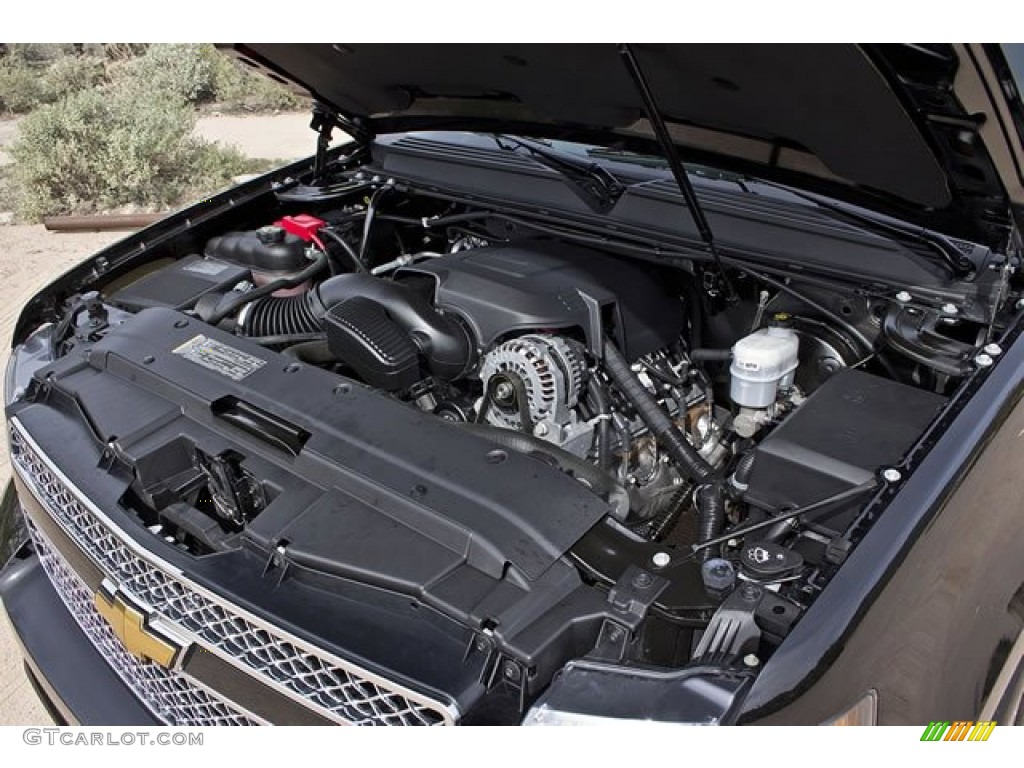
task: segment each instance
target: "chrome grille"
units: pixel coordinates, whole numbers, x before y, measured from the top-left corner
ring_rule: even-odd
[[[349,662],[307,646],[183,578],[176,569],[132,544],[101,512],[87,502],[58,469],[46,460],[14,419],[9,424],[13,464],[36,495],[71,538],[117,584],[205,648],[214,649],[231,662],[257,676],[260,680],[339,722],[363,725],[450,725],[456,722],[453,709],[377,676]]]
[[[56,591],[87,637],[131,690],[158,717],[166,723],[183,726],[258,725],[263,724],[209,691],[196,685],[186,676],[153,663],[139,660],[126,651],[107,623],[95,609],[91,592],[29,519],[28,527],[40,561]]]

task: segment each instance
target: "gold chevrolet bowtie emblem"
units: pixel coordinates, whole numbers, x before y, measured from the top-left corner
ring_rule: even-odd
[[[181,646],[169,637],[149,626],[149,617],[141,609],[129,602],[123,594],[104,583],[95,595],[94,603],[97,610],[108,623],[127,651],[139,659],[152,661],[166,668],[171,668],[178,654],[182,650]]]

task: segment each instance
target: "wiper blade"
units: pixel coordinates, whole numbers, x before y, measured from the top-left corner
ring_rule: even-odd
[[[509,151],[524,150],[544,165],[563,174],[570,182],[574,190],[597,212],[606,213],[612,209],[625,190],[624,185],[609,171],[597,163],[549,148],[538,142],[522,137],[503,134],[493,134],[494,141],[503,149]]]
[[[940,262],[955,276],[964,272],[970,268],[970,262],[949,239],[940,233],[925,228],[902,224],[887,217],[877,216],[844,203],[782,184],[754,177],[748,177],[746,181],[781,190],[812,203],[825,210],[858,223],[866,228],[876,232],[913,239],[932,248],[939,257]]]
[[[700,236],[715,262],[725,289],[726,298],[731,302],[735,300],[737,295],[727,275],[714,240],[712,231],[662,116],[650,87],[633,50],[628,44],[621,44],[618,49],[631,76],[643,103],[643,107],[674,178],[695,223]]]

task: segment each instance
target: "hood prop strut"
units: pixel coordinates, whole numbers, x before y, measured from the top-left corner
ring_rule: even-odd
[[[714,240],[713,233],[666,126],[654,96],[632,47],[628,44],[620,44],[619,52],[641,98],[645,114],[653,129],[658,143],[661,148],[676,183],[693,218],[700,236],[715,262],[724,286],[727,300],[734,301],[736,297],[735,291],[726,273]]]
[[[318,183],[324,178],[327,164],[327,154],[333,131],[339,124],[337,116],[325,106],[317,102],[313,104],[310,128],[317,133],[317,138],[312,181],[314,185]]]

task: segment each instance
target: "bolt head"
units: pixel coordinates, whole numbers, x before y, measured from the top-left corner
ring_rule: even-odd
[[[647,588],[652,584],[653,580],[652,576],[648,573],[642,572],[635,576],[632,582],[633,586],[639,588]]]
[[[548,427],[545,423],[541,422],[535,425],[534,432],[536,436],[541,437],[545,436],[550,432]]]
[[[994,361],[990,355],[985,353],[981,353],[975,357],[975,362],[977,366],[983,368],[988,367],[992,365]]]
[[[762,590],[758,585],[747,582],[740,584],[739,591],[740,596],[746,600],[756,600],[760,598]]]
[[[1024,298],[1021,298],[1016,302],[1015,307],[1017,309],[1024,309]]]
[[[912,295],[907,291],[900,291],[896,295],[897,302],[906,303],[912,301]]]
[[[668,566],[671,562],[671,556],[666,552],[662,551],[655,553],[652,557],[652,564],[656,567],[662,568]]]
[[[958,314],[958,308],[955,304],[949,303],[944,303],[941,308],[942,312],[947,315],[954,315]]]
[[[501,382],[495,389],[495,396],[501,400],[508,400],[514,397],[515,393],[514,387],[508,382]]]
[[[518,680],[520,675],[518,667],[514,662],[507,662],[504,667],[504,674],[507,679],[514,680]]]
[[[743,659],[744,665],[750,668],[757,668],[760,664],[760,660],[758,656],[754,654],[747,654]]]
[[[883,478],[888,482],[899,482],[902,478],[902,473],[898,470],[894,468],[887,468],[882,473]]]
[[[999,344],[995,343],[989,343],[983,348],[985,353],[993,357],[1000,355],[1002,353],[1002,349]]]

